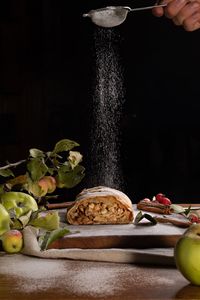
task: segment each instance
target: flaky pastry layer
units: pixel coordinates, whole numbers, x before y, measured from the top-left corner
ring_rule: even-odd
[[[133,206],[131,200],[122,192],[118,190],[111,188],[103,186],[93,187],[94,188],[85,189],[79,194],[77,195],[75,203],[67,212],[67,219],[68,223],[75,225],[92,224],[123,224],[132,223],[134,217]]]

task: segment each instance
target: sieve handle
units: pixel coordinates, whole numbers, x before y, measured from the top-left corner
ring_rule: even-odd
[[[147,10],[152,9],[158,7],[164,7],[168,5],[166,4],[159,4],[161,5],[157,5],[142,7],[130,9],[130,11],[134,11]]]

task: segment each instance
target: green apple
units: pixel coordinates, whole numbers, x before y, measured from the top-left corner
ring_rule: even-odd
[[[5,232],[9,230],[10,228],[10,218],[9,214],[5,208],[1,203],[0,206],[0,236]]]
[[[176,265],[179,270],[186,279],[190,282],[195,285],[200,285],[200,224],[192,224],[179,239],[176,244],[174,250],[174,256]]]
[[[21,192],[11,192],[6,192],[0,195],[0,203],[5,207],[8,212],[10,211],[14,211],[16,217],[18,218],[23,215],[27,213],[31,210],[32,211],[36,211],[38,210],[38,206],[36,200],[31,196],[25,193]]]
[[[14,229],[12,230],[6,231],[2,236],[1,238],[2,242],[3,250],[8,253],[17,253],[21,251],[23,246],[23,236],[21,232],[18,230]]]

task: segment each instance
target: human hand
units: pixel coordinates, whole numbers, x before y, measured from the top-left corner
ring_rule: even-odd
[[[174,24],[178,26],[183,26],[183,28],[187,31],[194,31],[198,29],[200,29],[200,0],[189,1],[187,0],[165,0],[162,2],[167,4],[166,7],[158,7],[153,9],[152,12],[155,16],[160,17],[164,15],[173,21]]]

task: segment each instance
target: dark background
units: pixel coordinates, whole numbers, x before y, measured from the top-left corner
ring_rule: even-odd
[[[77,141],[80,145],[79,151],[84,155],[83,163],[86,167],[86,178],[74,191],[76,192],[86,185],[88,176],[87,167],[90,163],[89,154],[89,136],[91,121],[92,86],[94,75],[94,64],[93,45],[96,26],[88,19],[83,18],[82,14],[92,9],[110,5],[124,5],[132,7],[154,4],[150,1],[108,1],[80,0],[76,1],[50,0],[8,0],[0,2],[0,124],[1,131],[0,142],[0,164],[3,165],[8,160],[12,162],[27,157],[29,148],[50,150],[59,139],[68,138]],[[200,31],[187,32],[181,27],[176,27],[169,19],[153,17],[151,11],[145,12],[129,13],[125,22],[114,29],[120,37],[120,53],[124,71],[124,82],[126,93],[121,129],[122,135],[121,154],[125,185],[124,190],[134,202],[146,197],[151,197],[159,192],[163,192],[175,202],[200,202],[200,90],[199,86],[200,76]]]

